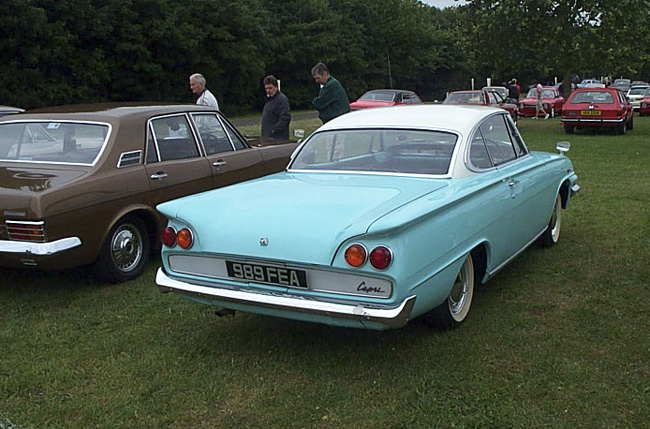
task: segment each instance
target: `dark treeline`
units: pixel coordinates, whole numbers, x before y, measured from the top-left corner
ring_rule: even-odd
[[[624,75],[635,78],[648,78],[647,0],[584,0],[580,2],[556,2],[549,0],[470,0],[468,6],[439,10],[414,0],[97,0],[1,0],[0,5],[0,103],[28,108],[52,105],[107,101],[149,101],[194,102],[187,83],[190,73],[203,72],[225,113],[232,114],[262,105],[262,78],[269,73],[278,77],[294,108],[308,107],[317,90],[309,71],[317,61],[324,61],[343,84],[352,100],[368,89],[388,87],[414,89],[426,100],[440,99],[450,89],[468,88],[473,77],[480,87],[488,76],[496,83],[516,75],[521,82],[579,73]],[[581,3],[580,9],[563,5]]]

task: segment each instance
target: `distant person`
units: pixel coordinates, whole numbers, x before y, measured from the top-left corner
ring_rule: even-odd
[[[198,105],[202,105],[212,107],[219,109],[218,102],[216,98],[206,87],[206,79],[202,74],[196,73],[190,76],[189,80],[190,84],[190,88],[193,93],[198,96],[196,103]]]
[[[518,83],[516,78],[512,78],[511,80],[511,84],[516,88],[518,92],[518,96],[521,95],[521,88],[519,84]]]
[[[270,75],[265,77],[263,81],[266,98],[262,116],[262,137],[267,138],[271,138],[285,140],[289,140],[289,127],[291,119],[290,107],[288,99],[279,89],[277,77]]]
[[[536,92],[536,113],[534,118],[532,119],[537,119],[540,112],[541,111],[544,115],[544,120],[548,119],[549,115],[545,110],[543,106],[543,87],[542,85],[538,80],[534,81]]]
[[[313,99],[312,103],[319,113],[319,117],[323,123],[325,123],[337,117],[350,111],[348,96],[340,83],[337,79],[330,75],[328,68],[324,63],[319,62],[312,68],[311,73],[316,83],[320,84],[321,88],[318,96]]]
[[[520,90],[516,84],[516,81],[517,80],[513,79],[507,83],[506,86],[508,89],[508,93],[509,103],[513,104],[517,104],[519,100],[520,94]]]

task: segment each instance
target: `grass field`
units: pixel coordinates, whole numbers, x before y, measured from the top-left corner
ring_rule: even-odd
[[[555,151],[555,142],[568,139],[582,191],[564,214],[560,244],[551,249],[530,248],[476,293],[470,316],[460,329],[441,332],[414,321],[404,329],[380,332],[351,330],[245,314],[218,318],[213,309],[158,292],[153,277],[159,261],[153,260],[142,279],[118,285],[96,284],[87,269],[50,273],[0,270],[0,429],[55,428],[635,428],[650,427],[650,118],[635,117],[635,129],[625,136],[584,133],[565,135],[558,118],[546,120],[521,119],[519,127],[531,150]],[[312,131],[318,121],[293,125]]]

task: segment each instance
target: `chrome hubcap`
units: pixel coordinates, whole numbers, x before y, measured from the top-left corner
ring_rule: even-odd
[[[551,221],[552,228],[551,231],[551,236],[554,243],[555,243],[559,240],[561,221],[560,222],[561,216],[560,210],[561,210],[560,202],[556,200],[556,203]]]
[[[111,248],[111,257],[118,269],[125,272],[132,270],[139,262],[142,256],[142,238],[137,228],[130,224],[128,225],[123,225],[122,228],[116,231],[113,237]]]
[[[465,273],[465,268],[463,268],[457,277],[449,296],[449,303],[450,309],[453,314],[457,314],[463,309],[465,301],[467,297],[468,282]]]

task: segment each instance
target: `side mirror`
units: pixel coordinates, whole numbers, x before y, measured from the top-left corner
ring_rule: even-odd
[[[558,150],[562,155],[570,150],[570,143],[567,141],[560,141],[556,143],[556,150]]]

